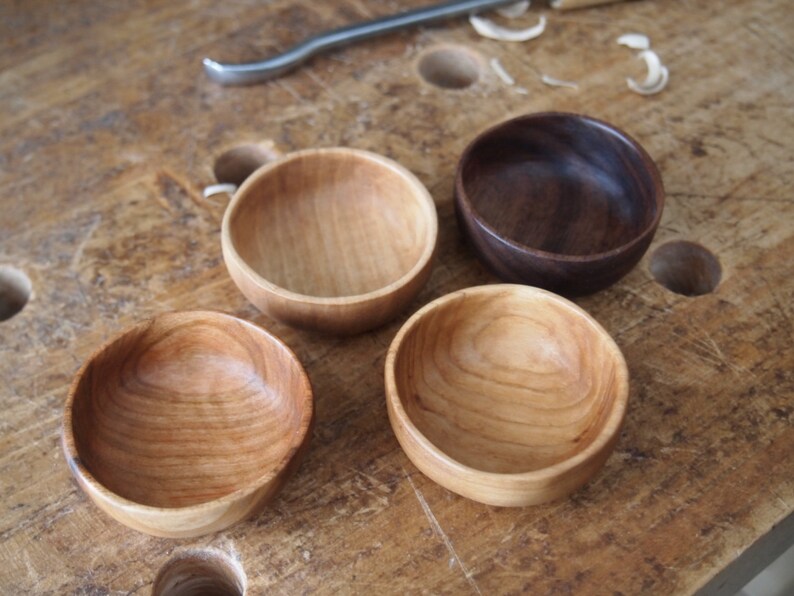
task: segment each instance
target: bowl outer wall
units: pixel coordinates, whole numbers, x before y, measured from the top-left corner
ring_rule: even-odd
[[[70,471],[82,489],[101,510],[128,527],[154,536],[170,538],[196,537],[223,529],[262,510],[268,501],[278,492],[289,477],[299,466],[308,448],[314,423],[313,392],[310,379],[297,356],[281,339],[254,323],[218,311],[175,311],[160,314],[124,329],[95,350],[85,361],[73,378],[65,403],[61,435],[61,446]],[[279,345],[298,366],[307,392],[303,397],[306,406],[292,446],[279,463],[278,467],[248,486],[208,502],[184,507],[168,508],[148,506],[127,499],[110,491],[95,478],[81,461],[72,430],[72,408],[79,384],[86,370],[98,356],[127,334],[148,325],[159,316],[177,316],[182,315],[204,315],[231,319],[254,329]]]
[[[639,241],[629,246],[621,253],[607,255],[597,260],[559,258],[555,255],[539,255],[525,250],[497,234],[477,218],[468,215],[456,188],[455,197],[455,208],[458,225],[480,261],[502,281],[538,287],[567,296],[583,296],[605,289],[620,280],[632,270],[647,251],[658,227],[658,222],[646,231]]]
[[[481,262],[494,274],[506,282],[532,285],[569,296],[586,295],[604,289],[620,280],[638,263],[649,247],[658,227],[664,210],[665,196],[664,186],[657,166],[645,149],[630,135],[608,123],[591,117],[573,113],[555,112],[540,112],[516,117],[496,124],[476,136],[465,149],[457,166],[454,187],[454,204],[458,226]],[[657,209],[652,221],[640,234],[622,246],[606,252],[589,255],[569,255],[546,252],[511,240],[500,235],[481,218],[467,196],[463,186],[462,173],[463,165],[475,147],[486,137],[517,122],[549,117],[562,117],[580,119],[605,129],[623,140],[639,154],[654,183]]]
[[[510,507],[540,504],[566,496],[586,483],[602,468],[615,446],[626,415],[629,393],[628,368],[619,348],[603,327],[584,310],[562,297],[542,289],[522,285],[498,284],[464,289],[438,298],[418,311],[403,325],[388,350],[385,366],[385,383],[387,410],[392,428],[403,450],[414,465],[427,476],[445,488],[470,499],[490,505]],[[480,471],[456,461],[433,444],[410,420],[402,405],[395,377],[395,365],[403,340],[410,330],[429,312],[467,292],[487,293],[517,288],[529,292],[543,294],[577,313],[610,343],[618,366],[620,384],[612,412],[598,436],[582,451],[570,458],[548,467],[523,473],[504,474]]]
[[[221,239],[224,262],[231,277],[243,295],[263,313],[295,327],[337,335],[354,335],[380,326],[392,319],[414,299],[430,276],[437,248],[438,234],[438,218],[434,200],[422,182],[409,170],[397,162],[373,152],[342,147],[320,149],[308,149],[291,153],[260,168],[247,179],[234,195],[223,217]],[[377,290],[362,295],[331,297],[320,297],[301,294],[283,288],[261,276],[242,259],[236,249],[231,232],[231,217],[248,190],[271,171],[292,160],[312,155],[340,154],[350,154],[388,168],[400,176],[412,189],[425,210],[428,233],[427,243],[418,260],[410,270],[392,283]]]

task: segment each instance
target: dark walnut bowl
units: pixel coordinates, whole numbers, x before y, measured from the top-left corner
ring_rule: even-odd
[[[536,504],[564,497],[585,483],[602,468],[617,441],[628,403],[628,371],[620,350],[604,329],[583,310],[560,296],[534,287],[504,284],[469,288],[438,298],[413,315],[395,337],[387,355],[385,377],[388,414],[397,439],[409,459],[426,475],[451,491],[483,503],[500,506],[520,506]]]
[[[566,295],[583,295],[603,289],[619,280],[635,266],[647,249],[659,224],[664,204],[663,183],[654,162],[640,145],[626,134],[608,124],[585,116],[561,113],[537,113],[506,121],[482,133],[465,150],[459,163],[455,184],[455,203],[459,226],[479,258],[492,272],[503,280],[542,287]]]
[[[82,489],[101,509],[120,522],[136,530],[161,537],[191,537],[217,531],[258,512],[274,496],[297,465],[308,444],[313,414],[313,399],[309,379],[294,354],[282,342],[259,327],[228,315],[211,312],[167,313],[133,327],[98,350],[79,371],[69,393],[64,413],[63,448],[69,467]]]

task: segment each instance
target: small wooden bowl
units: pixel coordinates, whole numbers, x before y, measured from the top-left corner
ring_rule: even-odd
[[[257,326],[228,315],[212,312],[167,313],[133,327],[102,347],[81,367],[70,389],[64,413],[63,448],[69,467],[81,487],[104,512],[133,529],[160,537],[192,537],[220,530],[259,511],[278,491],[299,462],[308,445],[313,413],[312,393],[309,379],[293,352],[279,340]]]
[[[538,113],[506,121],[481,134],[466,149],[459,163],[455,186],[455,203],[459,225],[483,263],[502,280],[537,286],[568,295],[589,294],[613,284],[635,266],[647,249],[655,233],[663,211],[664,191],[661,178],[653,161],[640,145],[626,134],[603,122],[585,116],[560,113]]]
[[[244,295],[265,314],[297,327],[335,334],[354,334],[385,324],[409,304],[429,277],[437,238],[437,215],[432,197],[415,176],[394,161],[369,152],[344,148],[299,151],[258,169],[235,194],[224,217],[222,231],[223,254],[229,273]]]
[[[387,404],[391,425],[407,457],[427,476],[453,492],[483,503],[500,506],[520,506],[537,504],[563,497],[586,483],[604,464],[616,443],[626,410],[628,395],[628,371],[622,354],[607,332],[581,308],[556,295],[536,288],[517,285],[493,285],[465,289],[439,298],[413,315],[400,330],[388,352],[385,369]]]

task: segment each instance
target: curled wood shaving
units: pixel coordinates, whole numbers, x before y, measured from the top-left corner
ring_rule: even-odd
[[[659,81],[661,77],[661,71],[662,65],[659,57],[653,50],[644,50],[637,55],[637,58],[645,61],[647,69],[647,73],[645,81],[640,85],[647,87],[655,86]]]
[[[237,186],[233,184],[218,184],[207,186],[203,191],[203,196],[205,199],[211,197],[215,195],[227,193],[228,194],[233,194],[237,191]]]
[[[574,89],[578,89],[579,85],[575,82],[562,80],[543,74],[541,78],[543,83],[550,86],[565,87]]]
[[[640,50],[647,50],[651,48],[649,36],[639,33],[627,33],[621,36],[615,41],[620,45],[633,49]]]
[[[635,92],[644,95],[650,95],[658,93],[665,88],[669,80],[669,70],[662,64],[660,59],[654,51],[650,50],[644,50],[638,54],[637,58],[645,60],[648,71],[645,79],[641,84],[632,78],[627,78],[627,84],[630,89]]]
[[[542,34],[545,29],[546,24],[546,20],[545,16],[541,16],[537,25],[526,29],[513,29],[502,27],[491,21],[482,17],[472,15],[469,20],[477,33],[484,37],[500,41],[522,42],[536,38]]]
[[[530,0],[523,0],[502,8],[497,9],[498,14],[507,18],[516,18],[526,13],[530,6]]]
[[[498,58],[491,58],[490,65],[492,69],[497,75],[506,85],[511,86],[515,85],[515,80],[504,68],[501,64]]]
[[[662,66],[659,80],[655,85],[651,86],[640,85],[630,78],[627,79],[627,84],[631,90],[642,95],[652,95],[661,92],[666,87],[669,80],[669,71],[666,66]]]

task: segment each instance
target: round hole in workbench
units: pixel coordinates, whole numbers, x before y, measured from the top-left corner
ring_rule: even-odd
[[[650,265],[650,270],[656,281],[671,291],[687,296],[699,296],[713,292],[721,280],[722,269],[719,261],[714,254],[699,244],[687,241],[677,241],[667,243],[659,247],[652,255]]]
[[[30,297],[32,289],[32,285],[30,280],[25,273],[16,268],[8,266],[0,266],[0,321],[8,320],[20,312],[26,305]]]
[[[250,143],[234,147],[224,152],[216,159],[213,169],[214,174],[218,182],[224,184],[232,184],[239,186],[255,171],[263,165],[278,158],[280,154],[268,143]]]
[[[418,71],[421,77],[430,84],[446,89],[461,89],[469,87],[479,80],[481,68],[481,61],[475,52],[465,47],[449,45],[432,48],[420,57],[418,64]]]
[[[190,550],[174,557],[163,566],[155,579],[152,591],[152,596],[202,596],[206,595],[223,596],[243,596],[246,591],[246,576],[240,565],[224,554],[209,550]]]

